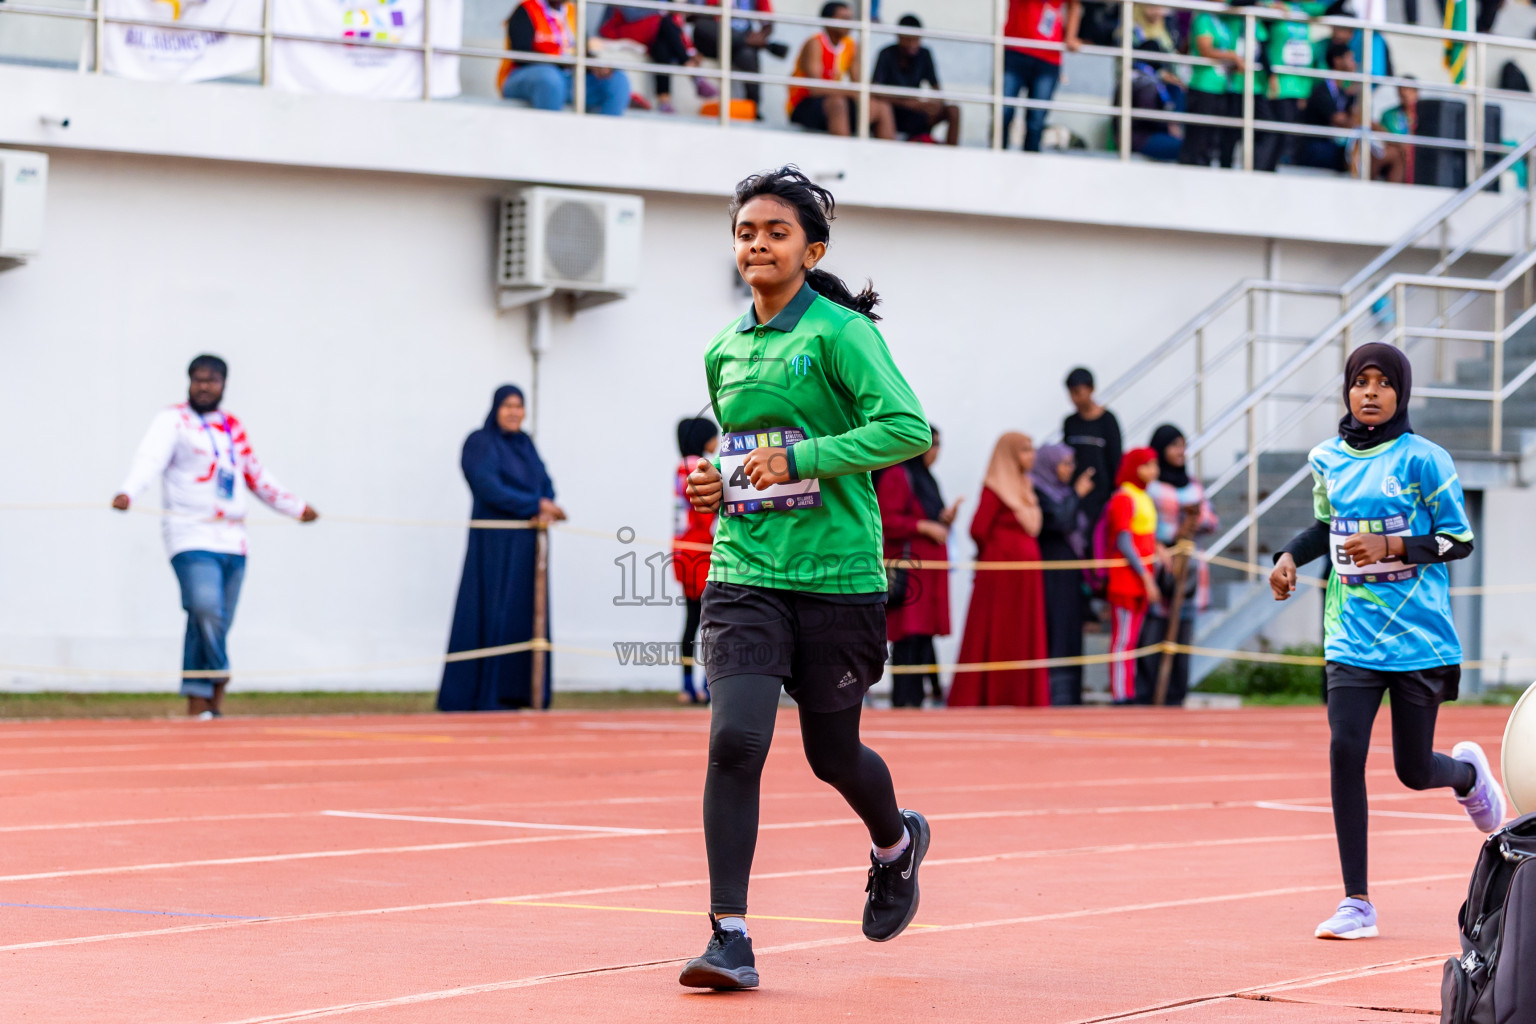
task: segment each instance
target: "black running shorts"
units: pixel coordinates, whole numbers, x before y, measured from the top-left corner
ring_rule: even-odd
[[[841,711],[859,704],[870,687],[882,677],[886,656],[886,614],[883,594],[826,596],[806,592],[710,581],[704,590],[698,651],[711,685],[737,674],[771,675],[783,678],[786,692],[805,710],[823,713]]]
[[[1456,700],[1459,695],[1460,665],[1449,665],[1414,671],[1383,671],[1331,661],[1325,663],[1325,671],[1328,689],[1347,688],[1363,688],[1390,692],[1394,700],[1400,699],[1424,707],[1436,707],[1442,703]]]

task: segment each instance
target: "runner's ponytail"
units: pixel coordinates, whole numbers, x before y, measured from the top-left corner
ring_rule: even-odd
[[[729,211],[733,229],[740,209],[752,199],[764,196],[776,198],[796,211],[797,219],[810,242],[830,243],[830,222],[835,218],[835,200],[830,191],[812,181],[794,165],[785,165],[779,169],[749,176],[737,185]],[[861,292],[855,295],[840,278],[824,270],[812,269],[806,272],[806,283],[816,292],[829,300],[874,320],[881,319],[872,312],[880,300],[869,281]]]
[[[881,318],[872,312],[880,300],[878,293],[874,291],[871,283],[867,281],[863,290],[856,295],[852,294],[847,284],[839,278],[829,272],[818,269],[812,269],[806,272],[806,282],[814,291],[833,302],[862,314],[874,321]]]

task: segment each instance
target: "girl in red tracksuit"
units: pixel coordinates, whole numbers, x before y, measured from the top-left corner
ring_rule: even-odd
[[[1150,448],[1136,448],[1123,454],[1116,480],[1117,488],[1105,509],[1105,536],[1109,557],[1123,556],[1127,563],[1109,568],[1106,595],[1112,614],[1111,654],[1121,654],[1136,648],[1147,611],[1161,596],[1152,571],[1144,560],[1158,552],[1156,507],[1144,487],[1158,476],[1157,452]],[[1135,659],[1125,659],[1110,662],[1111,696],[1116,704],[1132,703],[1135,693]]]
[[[705,417],[681,420],[676,428],[681,461],[674,474],[675,519],[674,526],[673,569],[683,589],[687,611],[681,646],[683,679],[679,701],[686,703],[709,703],[708,682],[700,674],[700,687],[695,687],[692,661],[701,613],[701,600],[710,566],[710,552],[697,545],[712,545],[717,514],[696,511],[685,494],[686,479],[701,457],[711,454],[718,448],[718,427]]]

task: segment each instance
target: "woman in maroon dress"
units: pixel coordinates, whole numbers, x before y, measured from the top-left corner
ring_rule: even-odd
[[[875,487],[881,513],[885,559],[906,563],[914,561],[948,561],[947,536],[963,497],[946,507],[937,483],[929,471],[940,451],[939,432],[929,424],[934,438],[928,452],[879,473]],[[897,566],[887,605],[887,633],[892,645],[891,665],[934,665],[937,661],[933,640],[950,632],[950,599],[947,569],[908,569]],[[922,707],[925,680],[931,681],[934,703],[943,704],[942,684],[936,671],[931,673],[902,673],[893,676],[892,707]]]
[[[976,571],[959,656],[961,665],[1047,658],[1043,579],[1040,569],[981,570]],[[1042,512],[1029,475],[1036,455],[1031,441],[1024,433],[1005,433],[995,445],[971,528],[981,562],[1038,562],[1042,556],[1036,538],[1042,528]],[[1042,667],[1021,669],[960,671],[955,674],[949,697],[949,706],[1049,705],[1048,671]]]

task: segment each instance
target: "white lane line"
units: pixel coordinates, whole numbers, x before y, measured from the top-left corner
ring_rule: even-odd
[[[204,867],[271,863],[377,855],[458,850],[535,843],[613,838],[611,833],[583,833],[446,843],[320,851],[113,866],[0,876],[0,883],[171,870]]]
[[[1014,743],[1121,744],[1132,746],[1189,746],[1218,749],[1292,749],[1296,744],[1289,742],[1231,740],[1224,738],[1150,736],[1138,734],[1112,735],[1105,733],[1090,733],[1058,727],[1058,731],[1034,733],[1016,733],[985,731],[920,731],[875,728],[861,729],[861,736],[866,739],[912,740],[967,743],[978,742]],[[615,732],[708,733],[708,726],[596,722],[579,724],[577,728]]]
[[[411,756],[364,758],[308,759],[142,764],[90,765],[0,769],[0,777],[70,775],[161,771],[174,772],[201,772],[243,769],[288,768],[362,767],[366,766],[444,764],[463,765],[467,755],[458,753],[452,756]],[[475,754],[473,763],[496,762],[609,759],[644,756],[698,756],[698,749],[652,749],[628,752],[611,750],[597,751],[556,751],[507,754]]]
[[[354,1013],[538,986],[557,982],[658,969],[687,961],[686,955],[668,959],[606,966],[580,971],[541,975],[372,1000],[340,1004],[228,1021],[223,1024],[279,1024],[346,1015]],[[1332,882],[1323,885],[1299,886],[1144,903],[935,926],[914,932],[913,936],[986,929],[1168,909],[1246,901],[1335,890],[1338,883]],[[863,935],[813,940],[759,948],[756,953],[765,955],[865,943]],[[1374,883],[1379,887],[1463,879],[1463,873],[1423,876]]]
[[[1371,809],[1368,814],[1372,817],[1388,817],[1414,819],[1455,821],[1464,822],[1468,821],[1466,814],[1446,814],[1426,812],[1409,812]],[[1268,801],[1257,801],[1252,806],[1263,809],[1284,811],[1332,814],[1332,807]]]
[[[318,851],[61,870],[0,876],[0,883],[204,867],[268,863],[416,852],[432,852],[574,839],[596,839],[637,835],[672,836],[701,834],[701,827],[617,831],[612,829],[578,832],[569,826],[560,828],[566,834],[508,839]],[[928,814],[929,821],[1003,820],[1093,815],[1158,814],[1177,812],[1242,809],[1258,806],[1252,801],[1206,802],[1181,804],[1135,805],[1089,808],[1053,808]],[[857,818],[847,817],[761,824],[760,831],[787,831],[834,827],[854,827],[862,824]],[[509,823],[471,819],[438,819],[446,821],[496,827],[519,827]],[[414,821],[431,819],[408,816],[358,813],[337,815]],[[1301,810],[1321,810],[1297,805],[1275,804],[1283,808],[1291,806]],[[522,823],[522,827],[536,827],[531,823]]]
[[[26,825],[0,826],[0,834],[119,827],[208,822],[221,822],[251,820],[268,820],[312,816],[307,812],[269,812],[257,813],[110,820]]]
[[[266,917],[259,921],[231,921],[34,941],[0,946],[0,953],[224,929],[255,924],[295,923],[449,909],[524,901],[533,901],[657,891],[708,886],[708,878],[697,878],[462,900],[353,910],[326,911]],[[1305,835],[1234,837],[1226,839],[1019,851],[952,858],[932,858],[924,861],[925,867],[938,867],[1098,854],[1138,853],[1147,850],[1203,849],[1216,846],[1269,845],[1285,842],[1333,841],[1335,837],[1332,831]],[[844,874],[861,874],[868,870],[866,865],[848,865],[836,867],[753,873],[750,880],[758,882]],[[1463,829],[1423,828],[1375,831],[1372,838],[1411,837],[1460,833]],[[595,835],[571,838],[602,838]],[[497,841],[483,845],[497,845],[505,841]]]
[[[540,823],[516,821],[424,816],[400,814],[331,810],[324,810],[320,814],[333,817],[479,826],[624,835],[665,835],[667,830]]]

